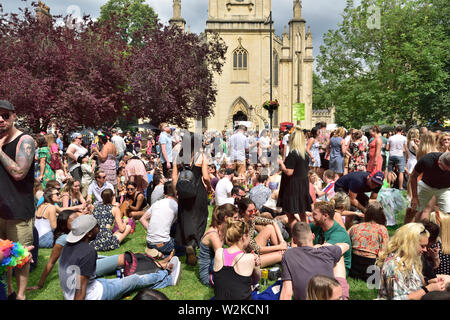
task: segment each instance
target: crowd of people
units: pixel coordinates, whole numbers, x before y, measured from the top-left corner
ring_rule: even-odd
[[[94,134],[47,132],[32,134],[15,128],[16,115],[14,105],[0,100],[0,238],[20,243],[29,248],[32,259],[24,266],[14,268],[17,293],[12,286],[12,267],[4,277],[6,285],[0,291],[8,299],[25,299],[27,290],[40,290],[57,261],[61,288],[65,299],[114,300],[134,291],[143,290],[137,297],[162,297],[154,290],[178,284],[181,276],[180,256],[186,256],[186,265],[198,266],[198,281],[214,290],[215,300],[259,299],[257,289],[262,270],[278,266],[281,289],[276,299],[291,300],[350,300],[348,277],[370,281],[374,269],[379,275],[379,299],[445,299],[450,295],[450,133],[411,128],[406,132],[398,125],[392,133],[382,133],[376,124],[367,132],[340,127],[330,131],[324,122],[309,131],[289,125],[284,132],[274,135],[267,131],[251,132],[244,126],[237,126],[234,130],[205,132],[201,135],[173,128],[162,122],[156,132],[123,133],[119,128],[99,131]],[[409,204],[404,223],[390,238],[387,228],[386,208],[378,199],[383,189],[398,189]],[[137,262],[135,254],[125,253],[105,257],[97,253],[118,249],[126,238],[132,238],[139,223],[146,231],[146,245],[137,252],[145,252],[147,272],[139,273],[129,265]],[[38,263],[46,263],[38,284],[28,284],[29,273]],[[38,261],[38,248],[52,248],[49,261]],[[102,277],[122,269],[125,275],[114,280]],[[208,221],[209,206],[213,207],[210,225]]]

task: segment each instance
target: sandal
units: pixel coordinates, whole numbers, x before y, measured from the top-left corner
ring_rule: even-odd
[[[7,298],[7,300],[16,300],[17,297],[16,292],[14,292],[10,294]]]

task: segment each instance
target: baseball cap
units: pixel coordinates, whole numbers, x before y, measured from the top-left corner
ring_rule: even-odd
[[[11,111],[15,111],[15,107],[8,101],[4,100],[0,100],[0,109],[3,109]]]
[[[97,221],[92,215],[88,214],[87,215],[83,215],[76,218],[71,224],[72,229],[71,230],[67,237],[67,242],[72,243],[76,243],[79,241],[90,231],[97,225]]]
[[[379,171],[374,174],[373,174],[371,179],[373,182],[378,184],[381,185],[383,184],[384,176],[384,174],[380,171]]]

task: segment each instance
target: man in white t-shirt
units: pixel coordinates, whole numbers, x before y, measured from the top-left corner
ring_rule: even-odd
[[[399,189],[401,190],[403,189],[403,185],[405,166],[405,156],[407,144],[407,139],[403,134],[402,136],[403,130],[402,126],[397,126],[395,130],[396,130],[396,134],[390,137],[386,146],[386,150],[389,151],[388,172],[392,172],[395,165],[397,165],[399,172],[398,179],[399,177]],[[391,183],[391,176],[389,173],[388,178],[388,182]]]
[[[106,189],[110,189],[114,192],[114,188],[112,184],[106,181],[106,175],[104,171],[100,170],[98,170],[95,174],[95,180],[90,184],[87,192],[88,196],[88,201],[91,199],[93,194],[95,198],[94,202],[94,206],[95,205],[103,203],[102,197],[101,196],[102,192]],[[113,204],[115,204],[115,197],[113,197]]]
[[[119,163],[122,158],[124,155],[126,149],[126,145],[124,139],[118,134],[118,130],[116,129],[112,129],[111,131],[112,135],[111,142],[115,145],[116,149],[116,155],[117,153],[116,160],[116,167],[119,167]]]
[[[114,279],[96,278],[97,251],[88,243],[95,239],[100,230],[96,219],[90,214],[80,216],[73,221],[71,231],[67,236],[67,243],[63,248],[59,262],[59,276],[60,284],[63,294],[65,300],[118,300],[127,294],[140,289],[145,288],[157,289],[177,284],[180,277],[181,265],[178,258],[174,256],[170,261],[168,266],[172,265],[171,271],[160,269],[155,272],[141,275],[134,274],[120,279]]]
[[[231,192],[233,188],[232,180],[233,180],[235,170],[231,169],[226,169],[225,176],[217,183],[215,191],[215,197],[216,205],[219,206],[228,203],[234,204],[234,200],[232,197]]]
[[[175,246],[174,240],[170,235],[170,231],[173,224],[177,220],[178,205],[171,181],[167,181],[164,185],[164,190],[165,198],[155,202],[139,220],[145,229],[147,229],[147,235],[146,240],[148,249],[155,249],[161,252],[166,257],[170,255]]]
[[[239,126],[235,134],[232,135],[230,139],[231,159],[230,159],[233,164],[233,168],[240,174],[244,174],[246,169],[245,161],[246,159],[246,153],[249,149],[249,145],[248,138],[244,135],[245,126]]]

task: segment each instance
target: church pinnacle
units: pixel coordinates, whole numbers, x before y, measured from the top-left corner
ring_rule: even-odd
[[[302,19],[302,4],[301,0],[294,0],[294,19]]]
[[[181,13],[181,0],[173,0],[173,17],[169,21],[170,26],[175,25],[182,29],[184,31],[185,29],[186,21],[182,18]]]

